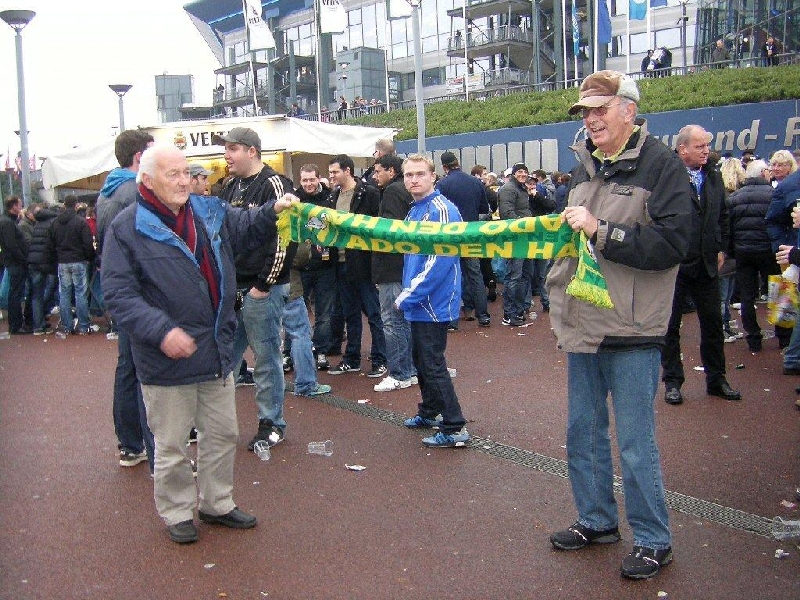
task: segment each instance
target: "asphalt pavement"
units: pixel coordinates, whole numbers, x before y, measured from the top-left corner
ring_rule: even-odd
[[[524,328],[502,327],[500,300],[490,305],[494,323],[486,330],[469,321],[449,336],[448,365],[457,369],[455,384],[474,441],[465,449],[426,449],[420,442],[423,433],[402,428],[402,418],[415,414],[419,388],[377,394],[365,374],[319,375],[334,392],[314,399],[286,396],[287,440],[273,449],[271,461],[262,462],[245,448],[257,425],[252,387],[236,390],[240,435],[235,475],[235,499],[239,507],[260,519],[257,528],[240,532],[199,523],[200,542],[183,547],[170,542],[154,507],[147,465],[119,467],[110,406],[117,344],[101,334],[57,340],[54,336],[13,336],[0,344],[0,598],[17,599],[434,599],[634,598],[639,599],[800,599],[800,548],[770,537],[772,518],[800,519],[794,488],[800,485],[798,411],[794,406],[800,377],[783,376],[776,338],[766,340],[761,354],[750,354],[743,339],[725,346],[730,384],[744,393],[740,403],[707,396],[699,358],[697,317],[687,314],[682,331],[686,378],[683,406],[667,406],[661,389],[655,407],[676,559],[653,580],[634,582],[620,578],[619,565],[632,546],[631,532],[621,515],[622,543],[569,553],[553,551],[547,539],[551,531],[571,525],[575,516],[565,463],[566,383],[565,356],[557,350],[546,313]],[[330,457],[307,454],[307,442],[330,439],[334,450]],[[364,355],[368,355],[369,334],[365,326]],[[362,465],[367,469],[351,472],[345,465]]]

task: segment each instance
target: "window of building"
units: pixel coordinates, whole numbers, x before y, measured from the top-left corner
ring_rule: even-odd
[[[437,68],[423,70],[422,77],[423,87],[441,85],[445,83],[445,68],[435,67]]]
[[[650,48],[647,33],[643,33],[635,34],[630,35],[630,50],[631,54],[644,53]]]
[[[681,48],[681,31],[680,27],[673,27],[675,28],[666,29],[655,32],[655,45],[659,48],[663,47],[670,48]]]

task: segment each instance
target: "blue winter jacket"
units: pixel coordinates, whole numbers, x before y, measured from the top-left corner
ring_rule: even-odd
[[[266,242],[270,225],[274,231],[276,216],[271,204],[252,209],[234,208],[219,198],[191,195],[190,200],[197,226],[206,228],[220,276],[220,304],[214,312],[207,283],[193,254],[178,236],[149,211],[140,208],[138,202],[124,209],[112,222],[106,234],[101,272],[103,289],[108,309],[120,328],[129,333],[134,363],[141,383],[168,386],[192,384],[227,376],[233,369],[232,350],[236,321],[234,309],[236,290],[234,259],[240,253],[256,250]],[[172,360],[161,351],[160,346],[167,332],[178,326],[195,340],[198,350],[188,358]]]
[[[394,303],[404,312],[406,320],[410,322],[448,322],[456,320],[459,315],[461,296],[461,272],[459,257],[412,254],[406,254],[404,258],[403,281],[403,289]],[[456,206],[436,190],[422,199],[413,203],[406,221],[461,222],[462,218]]]
[[[773,251],[777,252],[779,245],[800,246],[798,235],[798,230],[794,229],[791,216],[792,209],[800,199],[800,171],[796,171],[787,177],[774,189],[772,199],[765,218],[767,225],[767,230],[771,238]]]

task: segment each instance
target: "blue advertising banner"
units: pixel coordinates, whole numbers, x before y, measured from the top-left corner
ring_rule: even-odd
[[[647,120],[650,133],[672,148],[678,132],[686,124],[698,124],[713,134],[712,149],[721,153],[730,152],[735,156],[740,156],[745,149],[752,149],[762,157],[769,157],[775,150],[800,148],[800,99],[647,114],[640,115]],[[428,138],[425,144],[429,152],[458,149],[468,147],[482,147],[534,140],[556,140],[558,148],[557,169],[563,171],[571,170],[577,162],[569,147],[584,137],[582,122],[577,120],[558,124],[524,127]],[[396,150],[400,153],[411,153],[416,151],[416,140],[398,142]],[[464,165],[468,169],[473,165]]]

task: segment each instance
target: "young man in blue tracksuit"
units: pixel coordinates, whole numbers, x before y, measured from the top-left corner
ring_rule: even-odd
[[[412,356],[417,372],[422,399],[415,416],[406,420],[404,426],[414,429],[439,427],[436,435],[423,438],[423,445],[431,447],[464,447],[470,438],[445,360],[448,325],[458,317],[461,295],[461,271],[458,257],[406,254],[404,258],[403,289],[395,301],[395,306],[404,312],[406,320],[411,323],[412,345]],[[411,154],[403,164],[404,183],[414,200],[406,221],[458,222],[462,220],[457,208],[434,187],[435,176],[433,161],[421,155]],[[440,413],[443,419],[436,419]]]

